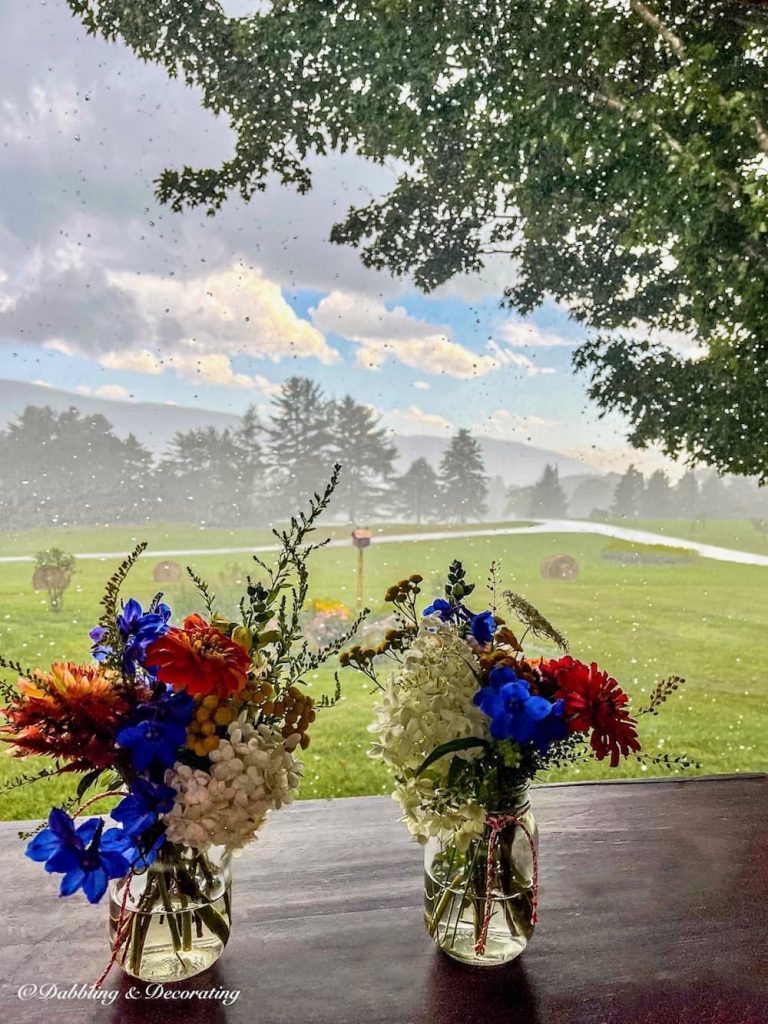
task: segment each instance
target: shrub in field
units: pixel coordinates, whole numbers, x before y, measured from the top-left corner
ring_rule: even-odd
[[[37,591],[43,590],[47,592],[50,610],[57,613],[62,609],[64,592],[70,584],[75,562],[74,556],[57,548],[52,548],[36,553],[35,558],[35,568],[32,581],[33,588]]]
[[[626,541],[616,540],[605,547],[601,553],[602,560],[618,562],[625,565],[638,564],[657,564],[662,565],[691,563],[699,557],[698,552],[692,549],[659,545],[639,545]]]

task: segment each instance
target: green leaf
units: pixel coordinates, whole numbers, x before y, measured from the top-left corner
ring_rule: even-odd
[[[77,794],[78,800],[82,801],[83,798],[88,789],[96,782],[102,773],[102,769],[94,769],[83,776],[78,784],[76,792]]]
[[[479,737],[466,737],[448,741],[440,745],[433,750],[424,761],[416,773],[417,777],[423,773],[429,766],[444,756],[453,753],[478,747],[482,747],[489,750],[490,746],[489,742]]]

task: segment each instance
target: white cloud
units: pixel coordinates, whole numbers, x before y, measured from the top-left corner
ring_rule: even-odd
[[[161,345],[168,338],[174,345],[208,354],[223,352],[279,361],[291,357],[314,357],[326,366],[339,362],[339,355],[312,324],[298,316],[284,298],[279,285],[263,276],[259,270],[235,264],[229,268],[198,277],[182,279],[121,271],[108,272],[108,282],[133,297],[144,318],[147,340]]]
[[[46,350],[91,358],[108,370],[159,376],[171,368],[184,378],[232,388],[256,389],[269,397],[277,387],[263,374],[249,375],[244,367],[233,368],[233,359],[265,359],[277,363],[286,358],[314,358],[326,366],[340,362],[340,355],[316,328],[293,311],[276,283],[264,277],[259,270],[238,265],[197,277],[185,278],[76,266],[48,253],[36,269],[31,259],[28,275],[12,297],[10,315],[3,320],[6,336],[38,341]],[[43,318],[37,291],[45,289],[56,298],[48,302]]]
[[[405,412],[398,409],[383,414],[383,420],[390,429],[399,434],[411,434],[415,433],[442,436],[448,431],[452,431],[454,427],[451,421],[441,415],[426,412],[413,404]]]
[[[505,409],[496,409],[472,427],[473,433],[490,438],[505,440],[523,432],[529,433],[534,430],[560,426],[560,422],[534,415],[520,415],[512,413]]]
[[[77,386],[75,390],[79,394],[87,396],[96,397],[119,401],[124,401],[132,399],[133,397],[129,390],[121,385],[115,384],[105,384],[94,388],[84,385]]]
[[[501,365],[512,366],[520,370],[528,376],[549,375],[556,373],[555,367],[538,366],[532,359],[525,355],[501,348],[498,343],[492,340],[488,344],[488,349],[495,361],[495,365]]]
[[[510,319],[498,325],[495,332],[504,343],[514,348],[519,347],[547,348],[561,346],[574,346],[578,343],[578,339],[561,335],[543,330],[529,321]]]
[[[377,371],[389,358],[432,375],[444,374],[459,379],[469,379],[487,374],[497,367],[495,359],[488,355],[477,353],[451,338],[451,328],[432,324],[413,317],[400,305],[388,310],[382,301],[343,291],[332,291],[310,313],[314,326],[327,333],[335,333],[359,345],[356,361],[359,367]]]
[[[44,349],[57,352],[66,356],[70,356],[75,354],[75,348],[64,340],[59,338],[51,338],[43,343],[43,347]]]
[[[116,351],[105,353],[98,358],[99,363],[105,368],[152,375],[158,375],[163,373],[166,367],[164,361],[147,349],[129,349],[122,351]]]

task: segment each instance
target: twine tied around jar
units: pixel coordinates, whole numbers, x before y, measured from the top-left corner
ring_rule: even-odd
[[[489,815],[486,819],[486,826],[490,829],[486,867],[486,889],[483,919],[479,937],[474,947],[476,953],[480,956],[484,953],[493,904],[494,854],[499,836],[504,829],[512,825],[519,827],[527,838],[531,850],[533,866],[531,904],[532,908],[531,923],[535,925],[537,921],[538,891],[538,855],[532,833],[522,819],[522,815],[528,811],[530,805],[527,805],[516,814],[507,814]]]

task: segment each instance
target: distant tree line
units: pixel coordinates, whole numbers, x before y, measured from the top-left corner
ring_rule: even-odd
[[[705,521],[709,519],[740,519],[768,514],[768,489],[760,488],[753,479],[734,476],[722,477],[711,471],[699,472],[688,470],[674,484],[663,470],[656,470],[646,478],[633,464],[606,490],[607,480],[593,476],[581,483],[574,493],[572,501],[578,498],[581,507],[591,495],[596,502],[586,514],[594,518],[612,518],[689,519],[693,521]],[[507,493],[506,514],[550,518],[566,518],[569,514],[569,499],[559,478],[557,465],[547,464],[536,484],[528,487],[510,487]]]
[[[243,526],[285,520],[328,478],[332,463],[340,461],[345,469],[335,501],[336,511],[355,523],[373,516],[395,515],[415,522],[480,520],[486,514],[488,488],[480,444],[463,428],[451,439],[436,470],[423,458],[415,460],[401,477],[395,473],[397,451],[375,411],[349,396],[331,401],[314,381],[297,376],[289,378],[274,399],[265,423],[251,406],[232,429],[201,428],[177,433],[159,459],[132,433],[121,439],[103,415],[84,415],[74,408],[59,413],[48,407],[29,406],[0,433],[0,523],[5,529],[39,525],[137,523],[150,520],[200,523],[209,526]]]
[[[120,438],[104,415],[84,415],[74,408],[59,413],[48,407],[29,406],[0,433],[0,529],[69,524],[140,523],[148,521],[183,522],[212,526],[250,526],[286,520],[327,478],[334,461],[342,462],[344,470],[335,502],[336,513],[352,523],[388,517],[419,523],[463,522],[487,518],[489,494],[504,500],[503,481],[486,477],[481,446],[468,430],[461,429],[451,438],[437,467],[419,457],[399,476],[396,471],[397,451],[375,411],[349,396],[333,401],[312,380],[294,375],[281,387],[263,421],[251,406],[231,429],[201,428],[178,432],[158,458],[133,433]],[[562,518],[568,515],[627,518],[743,518],[768,516],[768,490],[759,490],[752,480],[689,472],[673,485],[662,470],[645,477],[632,465],[621,477],[589,477],[565,490],[555,465],[547,465],[534,486],[508,489],[506,510],[496,504],[494,512],[525,518]]]

